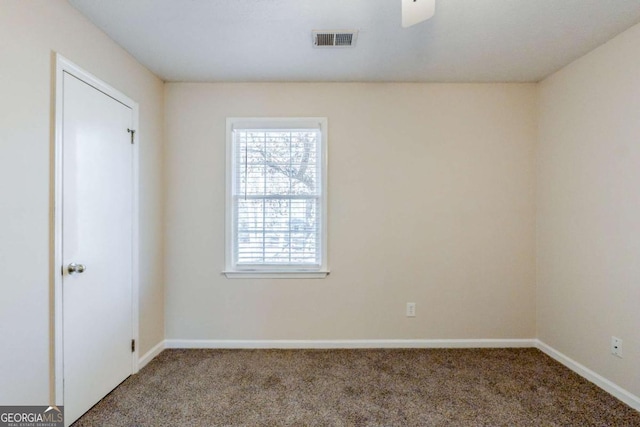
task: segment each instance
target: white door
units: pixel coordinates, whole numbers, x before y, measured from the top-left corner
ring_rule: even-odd
[[[71,424],[132,373],[132,246],[133,150],[128,129],[132,127],[133,114],[132,109],[66,72],[63,79],[62,156],[62,288],[64,400],[65,424]]]

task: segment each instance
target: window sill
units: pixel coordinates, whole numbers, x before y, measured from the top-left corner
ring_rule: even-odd
[[[229,279],[308,279],[322,279],[329,275],[330,271],[253,271],[223,271],[223,274]]]

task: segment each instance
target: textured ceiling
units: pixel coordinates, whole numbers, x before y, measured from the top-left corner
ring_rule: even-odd
[[[509,82],[538,81],[640,21],[640,0],[437,0],[435,16],[430,20],[407,29],[401,28],[401,0],[68,0],[76,8],[157,75],[168,81],[419,81],[442,82]],[[359,35],[355,48],[331,49],[313,49],[311,33],[315,29],[358,29]]]

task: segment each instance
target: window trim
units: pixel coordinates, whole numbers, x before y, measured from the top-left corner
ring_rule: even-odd
[[[226,189],[225,212],[225,269],[222,273],[228,278],[236,278],[240,279],[253,278],[288,278],[293,279],[324,278],[329,274],[327,254],[328,238],[327,234],[328,218],[327,200],[328,180],[328,149],[327,145],[328,121],[326,117],[231,117],[226,119],[226,160],[225,167]],[[274,266],[253,266],[245,268],[239,268],[233,264],[234,238],[234,230],[233,179],[233,131],[234,127],[247,129],[252,127],[266,129],[300,128],[319,127],[321,138],[320,154],[321,192],[320,198],[321,214],[320,251],[321,263],[318,267],[297,268]]]

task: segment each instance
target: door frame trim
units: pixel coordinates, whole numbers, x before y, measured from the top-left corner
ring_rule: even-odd
[[[133,155],[132,252],[132,337],[136,342],[135,351],[132,352],[131,370],[132,374],[138,373],[139,337],[139,107],[138,103],[93,75],[79,67],[58,53],[55,54],[55,117],[53,157],[53,229],[52,248],[53,258],[50,272],[53,284],[53,323],[52,328],[53,332],[52,365],[53,369],[52,378],[54,386],[52,400],[58,406],[64,405],[63,381],[64,377],[63,350],[63,319],[62,276],[61,272],[62,264],[62,157],[63,141],[62,137],[63,113],[63,79],[64,73],[70,74],[132,109],[134,134]]]

